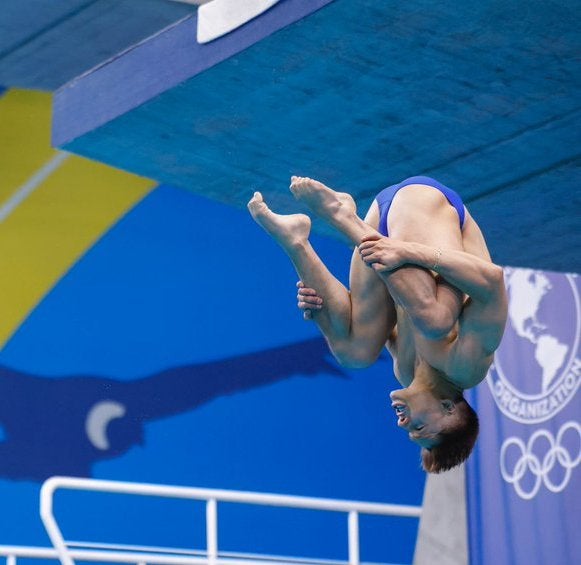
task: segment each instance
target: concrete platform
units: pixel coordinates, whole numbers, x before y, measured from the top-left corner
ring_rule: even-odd
[[[68,81],[189,14],[195,11],[197,7],[166,0],[50,0],[2,0],[0,8],[0,85],[26,89],[53,91]]]
[[[55,95],[53,142],[58,147],[242,208],[254,189],[262,190],[276,211],[298,210],[287,189],[290,174],[308,175],[354,194],[364,209],[382,187],[412,175],[428,174],[453,187],[461,194],[485,231],[495,260],[504,264],[568,271],[580,271],[578,213],[581,208],[578,186],[581,109],[577,95],[580,72],[573,55],[579,46],[573,3],[557,5],[468,1],[459,5],[450,1],[435,5],[427,0],[412,5],[371,0],[354,3],[347,0],[284,0],[251,22],[216,41],[203,45],[197,43],[195,13],[62,87]],[[325,225],[315,225],[317,232],[331,233]]]

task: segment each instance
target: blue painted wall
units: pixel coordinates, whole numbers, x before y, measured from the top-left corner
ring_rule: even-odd
[[[344,371],[334,364],[314,325],[303,321],[295,306],[295,275],[286,257],[246,213],[168,186],[159,186],[126,215],[84,255],[30,315],[0,353],[0,430],[0,498],[4,512],[0,513],[0,544],[47,544],[37,513],[40,481],[53,473],[123,480],[415,504],[420,504],[424,478],[416,451],[391,420],[387,394],[395,385],[388,356],[366,371]],[[109,541],[203,547],[202,509],[190,503],[121,501],[121,507],[108,497],[84,497],[77,494],[58,497],[56,508],[68,537]],[[344,519],[333,516],[325,518],[285,511],[225,507],[221,510],[220,545],[221,549],[346,558]],[[372,518],[362,521],[362,558],[395,562],[411,562],[418,521]],[[107,429],[108,449],[98,449],[88,441],[83,427],[89,409],[102,400],[118,402],[127,409],[125,417],[112,420]],[[345,279],[351,252],[337,242],[315,238],[313,242],[333,271]]]

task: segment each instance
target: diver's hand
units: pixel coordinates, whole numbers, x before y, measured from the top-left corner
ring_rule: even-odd
[[[312,320],[313,313],[321,309],[323,304],[322,297],[318,296],[316,290],[306,287],[302,281],[297,281],[298,294],[297,292],[298,307],[303,313],[303,318],[306,320]]]
[[[375,234],[364,237],[360,245],[358,246],[360,255],[363,261],[377,272],[387,272],[395,270],[406,263],[405,242],[400,241],[387,237],[380,236],[379,234]]]

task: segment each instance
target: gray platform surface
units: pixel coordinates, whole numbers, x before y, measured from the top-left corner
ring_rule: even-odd
[[[487,3],[420,0],[414,3],[337,0],[283,0],[268,12],[224,38],[200,47],[195,40],[195,14],[74,81],[56,93],[54,123],[57,146],[242,208],[255,188],[264,192],[275,209],[282,212],[297,210],[287,191],[290,174],[308,175],[354,194],[364,209],[381,188],[412,175],[430,175],[458,190],[483,228],[495,260],[502,264],[574,272],[581,271],[579,218],[581,214],[579,182],[581,114],[578,16],[579,4],[569,0],[557,3],[495,0]],[[106,0],[78,3],[90,44],[99,51],[107,34],[93,34],[87,10],[103,10]],[[61,42],[66,42],[67,26],[52,26],[47,15],[44,25]],[[114,35],[132,20],[120,17],[108,33]],[[29,45],[40,58],[43,46],[31,41]],[[328,227],[318,224],[315,230],[330,234]],[[190,7],[167,1],[183,12]],[[0,56],[0,83],[5,62]],[[154,0],[142,4],[154,8]]]

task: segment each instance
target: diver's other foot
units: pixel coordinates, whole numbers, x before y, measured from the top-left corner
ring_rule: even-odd
[[[283,215],[274,213],[269,209],[260,192],[255,192],[247,206],[254,220],[284,248],[289,250],[297,246],[304,245],[307,241],[309,236],[311,224],[310,218],[304,214]]]
[[[292,176],[291,179],[290,189],[296,199],[303,202],[318,215],[333,224],[339,222],[343,219],[356,215],[356,207],[354,199],[349,194],[335,191],[318,181],[305,177]]]

